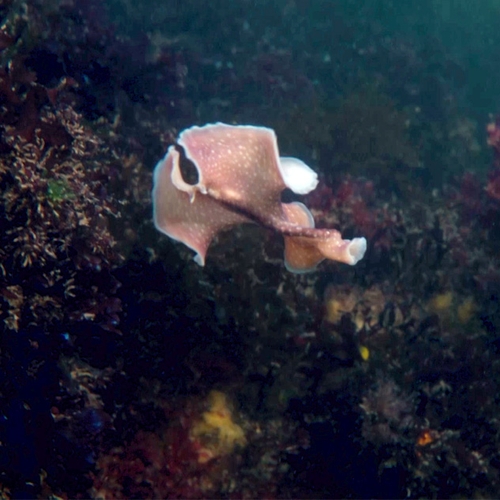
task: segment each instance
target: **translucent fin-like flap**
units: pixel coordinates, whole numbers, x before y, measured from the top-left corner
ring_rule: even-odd
[[[304,195],[310,192],[316,188],[318,183],[318,177],[316,173],[301,160],[291,157],[280,157],[280,171],[282,175],[284,183],[295,193]]]

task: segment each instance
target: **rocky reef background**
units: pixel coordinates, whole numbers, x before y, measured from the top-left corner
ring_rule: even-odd
[[[496,4],[426,0],[413,5],[387,1],[168,1],[164,2],[5,0],[0,2],[0,184],[0,498],[283,498],[494,497],[500,486],[499,364],[500,292],[500,130],[498,89],[500,36],[495,26],[500,12]],[[183,127],[215,121],[263,124],[276,129],[282,154],[301,157],[320,173],[321,185],[305,199],[319,224],[339,228],[346,236],[365,235],[369,244],[366,258],[353,268],[326,262],[312,275],[292,275],[284,270],[281,238],[258,227],[243,226],[221,236],[210,249],[205,269],[193,263],[190,251],[157,233],[152,226],[150,193],[153,167]]]

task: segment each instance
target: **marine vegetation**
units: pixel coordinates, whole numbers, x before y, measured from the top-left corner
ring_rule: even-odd
[[[493,497],[499,492],[500,290],[500,118],[482,116],[475,90],[479,76],[461,55],[423,29],[429,12],[440,13],[436,2],[422,2],[422,24],[406,22],[407,31],[380,22],[408,14],[405,5],[386,2],[255,2],[210,3],[200,12],[199,1],[152,3],[6,0],[0,4],[0,372],[0,498],[286,498]],[[221,212],[263,224],[217,225],[202,250],[204,268],[193,262],[191,249],[195,232],[188,221],[185,238],[166,238],[155,229],[152,194],[155,164],[189,168],[192,150],[183,146],[194,130],[211,131],[198,125],[225,121],[232,132],[243,130],[276,131],[285,169],[299,166],[308,187],[300,189],[276,176],[271,207],[292,206],[308,219],[298,228],[284,218],[285,236],[340,235],[347,240],[367,238],[354,266],[326,260],[310,273],[289,273],[283,259],[287,243],[274,231],[276,219],[259,196],[271,183],[262,181],[252,163],[247,169],[257,180],[230,184],[227,170],[208,186],[182,177],[182,194],[209,195]],[[200,206],[185,199],[178,216]],[[167,187],[176,188],[171,175],[166,176]],[[263,159],[278,162],[276,151]],[[219,155],[235,150],[233,141]],[[251,204],[237,204],[250,193]]]

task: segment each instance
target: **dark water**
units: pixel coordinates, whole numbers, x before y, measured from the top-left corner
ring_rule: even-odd
[[[500,80],[500,7],[493,1],[478,2],[425,0],[420,2],[304,0],[288,1],[91,1],[6,0],[0,3],[0,498],[408,498],[495,497],[500,485],[499,429],[500,227],[500,104],[496,83]],[[278,170],[271,131],[263,132],[246,160],[253,135],[226,135],[256,129],[195,129],[178,138],[183,129],[217,122],[268,127],[275,131],[280,155],[298,157],[318,174],[318,187],[307,195],[293,193]],[[344,238],[367,238],[367,251],[357,265],[345,265],[345,254],[329,253],[320,246],[332,234],[307,228],[309,210],[318,228],[339,230]],[[285,234],[288,269],[300,267],[297,255],[323,261],[309,273],[292,273],[284,266]],[[297,224],[281,202],[299,201],[309,208],[294,208],[307,217]],[[169,175],[179,156],[180,182]],[[219,141],[203,149],[207,130]],[[170,156],[156,169],[153,199],[153,168],[168,150]],[[206,258],[203,268],[193,261],[194,250]]]

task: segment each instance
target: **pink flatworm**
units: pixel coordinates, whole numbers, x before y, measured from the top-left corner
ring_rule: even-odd
[[[353,265],[363,258],[366,248],[366,238],[343,239],[340,233],[333,229],[315,229],[313,216],[302,203],[281,203],[281,192],[288,187],[297,194],[306,194],[316,188],[318,182],[316,173],[299,159],[279,157],[276,135],[272,129],[253,126],[238,126],[216,123],[184,130],[179,136],[177,144],[169,147],[166,155],[157,165],[154,172],[153,201],[153,217],[156,228],[173,239],[183,243],[196,252],[195,261],[203,267],[207,250],[211,242],[218,233],[237,224],[254,222],[284,235],[285,243],[285,262],[287,269],[293,272],[305,272],[313,270],[325,258]],[[181,167],[184,157],[196,167],[198,180],[193,185],[185,181]]]

